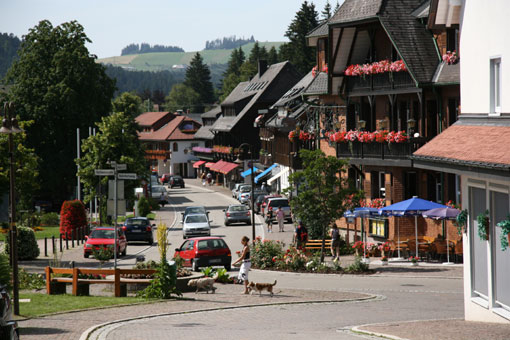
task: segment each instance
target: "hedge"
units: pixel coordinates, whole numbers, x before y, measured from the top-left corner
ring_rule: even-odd
[[[82,227],[85,227],[87,224],[87,220],[85,207],[83,203],[79,200],[74,200],[70,201],[64,201],[61,208],[60,217],[60,232],[66,240],[72,238],[72,231]]]
[[[35,259],[39,256],[40,252],[35,235],[35,232],[30,228],[21,226],[17,228],[17,240],[18,260],[30,260]],[[5,248],[7,253],[10,253],[10,232],[6,239]]]

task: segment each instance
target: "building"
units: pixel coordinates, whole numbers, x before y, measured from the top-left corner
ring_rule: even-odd
[[[504,90],[510,88],[510,69],[505,63],[510,56],[510,43],[507,32],[506,21],[510,14],[510,7],[507,1],[495,0],[484,2],[470,0],[462,1],[432,0],[430,4],[431,26],[460,29],[460,68],[462,111],[458,121],[414,153],[413,160],[415,167],[446,172],[460,176],[462,203],[462,208],[468,211],[467,226],[463,235],[464,257],[464,295],[466,320],[506,323],[510,321],[510,250],[503,250],[502,239],[509,239],[500,223],[509,220],[510,206],[510,120],[510,93]],[[488,221],[483,217],[487,213]]]

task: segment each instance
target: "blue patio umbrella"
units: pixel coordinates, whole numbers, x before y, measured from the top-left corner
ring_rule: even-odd
[[[355,217],[353,218],[361,217],[361,228],[362,240],[365,240],[366,233],[364,231],[364,227],[363,218],[368,217],[375,216],[379,216],[378,210],[377,208],[367,207],[358,207],[353,210],[354,211],[348,210],[344,213],[344,217]],[[365,252],[365,246],[364,248],[364,254]]]
[[[415,228],[416,250],[416,256],[418,256],[418,238],[417,217],[425,211],[437,208],[446,208],[447,206],[437,203],[430,201],[425,200],[414,196],[413,198],[393,204],[389,206],[379,209],[379,214],[389,216],[415,216]]]
[[[437,208],[426,211],[422,213],[423,217],[429,218],[437,220],[444,220],[448,219],[453,220],[460,214],[460,210],[448,206],[444,208]],[[446,228],[445,233],[446,233],[447,255],[447,262],[443,264],[451,264],[449,260],[449,249],[448,232]]]

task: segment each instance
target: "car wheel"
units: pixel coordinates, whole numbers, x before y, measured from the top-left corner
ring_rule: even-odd
[[[292,223],[292,219],[287,219],[287,221],[286,219],[287,223]]]
[[[228,271],[232,270],[231,269],[231,265],[229,264],[230,265],[225,265],[224,268]]]
[[[86,253],[84,253],[84,258],[89,258],[90,254]]]
[[[199,271],[199,268],[197,263],[194,259],[192,262],[192,271],[197,272]]]
[[[148,244],[151,245],[155,242],[153,241],[155,240],[151,239],[149,241],[148,239]]]
[[[225,226],[230,226],[230,223],[229,222],[225,222]]]
[[[251,225],[251,222],[246,222],[247,225]]]

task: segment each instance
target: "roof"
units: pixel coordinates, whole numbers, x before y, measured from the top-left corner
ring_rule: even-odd
[[[510,126],[476,125],[463,125],[458,122],[447,129],[419,149],[413,154],[413,158],[421,160],[428,160],[469,164],[473,166],[490,167],[498,168],[505,167],[510,167],[510,148],[506,147],[510,144]]]
[[[430,5],[431,0],[424,0],[411,14],[411,15],[417,18],[428,18],[429,15]]]
[[[294,108],[294,110],[289,112],[287,116],[281,116],[277,114],[273,115],[265,124],[266,127],[280,128],[282,130],[289,130],[294,129],[297,119],[302,116],[302,114],[306,112],[306,109],[310,106],[307,104],[303,104],[302,104]]]
[[[210,140],[214,139],[214,135],[210,128],[213,126],[203,126],[195,133],[194,138],[195,139],[199,139]]]
[[[202,113],[185,113],[181,115],[189,118],[202,125],[203,125],[202,120]]]
[[[329,30],[327,21],[324,21],[324,22],[320,24],[315,28],[307,34],[306,38],[320,37],[324,37],[328,36]]]
[[[445,62],[441,62],[438,67],[433,77],[432,81],[437,85],[460,84],[460,63],[452,64],[454,65],[449,65]]]
[[[247,82],[240,82],[232,91],[223,101],[220,105],[231,105],[254,94],[256,92],[250,91],[246,91],[247,85],[251,82],[245,81]]]
[[[345,0],[344,2],[338,10],[329,21],[330,24],[334,24],[347,23],[366,20],[376,18],[380,8],[383,0]]]
[[[314,79],[313,75],[311,71],[283,95],[273,106],[274,109],[274,107],[283,106],[290,101],[299,97],[300,97],[303,92],[310,84]]]
[[[306,95],[316,95],[327,94],[328,92],[328,74],[323,72],[321,72],[317,74],[317,75],[309,85],[304,91],[303,93]]]
[[[141,126],[153,126],[155,123],[170,113],[168,112],[146,112],[141,114],[135,118],[136,122]]]
[[[229,116],[225,117],[220,117],[210,128],[210,130],[219,131],[223,131],[227,132],[231,130],[234,125],[234,122],[236,117],[232,116]]]
[[[201,115],[202,119],[207,118],[217,118],[220,113],[221,115],[221,106],[218,105],[218,106],[213,107],[212,109],[206,112]]]
[[[194,139],[194,134],[186,133],[182,132],[179,128],[180,124],[186,121],[190,121],[194,122],[198,124],[199,123],[190,118],[185,116],[178,116],[172,120],[168,123],[159,129],[155,131],[149,132],[139,132],[139,139],[147,141],[152,140],[156,141],[173,140],[189,140]]]

